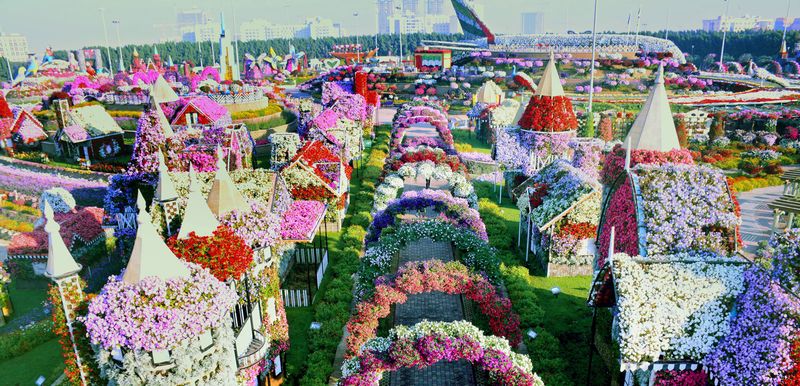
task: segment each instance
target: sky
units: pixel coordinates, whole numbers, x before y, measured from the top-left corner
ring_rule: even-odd
[[[375,34],[376,26],[376,8],[374,0],[137,0],[68,0],[38,0],[33,7],[28,1],[0,0],[0,32],[26,34],[31,51],[42,52],[48,45],[58,49],[72,49],[105,42],[100,7],[104,8],[109,42],[113,47],[117,44],[116,27],[111,20],[118,20],[120,36],[123,43],[151,43],[159,41],[175,29],[175,15],[177,11],[200,8],[216,18],[220,10],[224,11],[228,28],[234,24],[234,13],[239,23],[251,19],[258,18],[280,23],[298,23],[309,17],[320,16],[342,23],[349,32],[365,35]],[[637,10],[641,5],[641,30],[662,30],[668,26],[672,30],[700,29],[703,19],[715,18],[723,13],[723,0],[599,0],[597,30],[625,31],[629,13],[635,22]],[[476,0],[485,7],[485,22],[494,33],[516,33],[520,32],[521,12],[543,12],[545,32],[583,31],[591,29],[592,0]],[[783,17],[786,13],[787,1],[795,1],[790,17],[800,17],[800,0],[731,0],[729,15],[740,16],[747,14],[770,18]],[[447,0],[445,6],[447,12],[452,13],[452,4]],[[359,17],[353,17],[353,12],[359,12]]]

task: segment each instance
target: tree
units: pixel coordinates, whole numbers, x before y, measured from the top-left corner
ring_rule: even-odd
[[[612,141],[614,138],[613,125],[612,120],[610,115],[605,114],[601,116],[599,127],[599,132],[600,138],[607,142]]]
[[[710,136],[711,140],[724,137],[725,135],[725,121],[726,117],[725,113],[720,111],[714,114],[714,119],[710,131]]]
[[[685,119],[681,113],[676,118],[676,130],[680,146],[683,148],[688,148],[688,130],[687,125]]]
[[[595,137],[594,114],[590,112],[587,112],[585,123],[582,131],[581,136],[591,138]]]

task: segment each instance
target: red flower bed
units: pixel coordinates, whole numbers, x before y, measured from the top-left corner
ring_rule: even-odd
[[[622,252],[632,256],[639,255],[638,242],[637,223],[633,199],[633,192],[630,180],[627,180],[613,193],[610,201],[608,207],[605,212],[605,223],[601,231],[599,243],[600,253],[598,259],[598,266],[602,267],[608,255],[608,250],[610,239],[610,233],[613,226],[615,229],[615,252]]]
[[[529,130],[555,132],[568,131],[577,129],[578,123],[570,100],[564,96],[551,97],[543,96],[534,96],[530,101],[522,117],[519,122],[520,127]]]
[[[666,152],[646,150],[635,150],[631,151],[631,168],[639,164],[658,165],[662,165],[667,163],[680,164],[693,164],[694,162],[692,154],[689,150],[683,149]],[[606,155],[601,176],[602,184],[611,184],[624,169],[625,163],[626,151],[621,145],[617,145]]]
[[[655,379],[653,385],[656,386],[704,386],[708,384],[708,375],[702,371],[680,370],[663,370],[656,372]]]
[[[521,342],[521,333],[519,329],[519,316],[512,311],[510,300],[500,295],[492,284],[482,275],[471,273],[467,267],[458,262],[445,263],[435,260],[419,263],[413,262],[402,266],[395,275],[388,275],[376,279],[376,288],[373,296],[357,304],[355,312],[347,324],[349,335],[347,339],[348,357],[357,354],[361,346],[376,335],[380,319],[389,315],[392,305],[405,303],[409,295],[430,292],[443,292],[449,294],[463,294],[469,299],[477,303],[482,313],[488,317],[490,328],[495,335],[507,338],[513,347]]]
[[[395,171],[399,170],[405,163],[413,163],[425,161],[432,161],[435,165],[447,164],[453,172],[458,172],[467,173],[467,169],[465,165],[461,163],[457,156],[448,156],[442,151],[436,151],[429,149],[423,149],[423,150],[404,153],[399,157],[388,161],[387,165],[390,170]]]
[[[574,237],[579,240],[596,237],[597,226],[593,224],[585,222],[580,223],[568,223],[560,229],[559,234],[566,235],[570,235]]]
[[[103,208],[91,207],[78,208],[72,212],[55,214],[55,221],[61,225],[60,234],[67,247],[71,249],[76,238],[80,239],[83,243],[89,243],[103,234],[102,221],[104,213]],[[44,224],[31,232],[15,234],[12,238],[9,247],[9,254],[14,255],[39,254],[48,252],[48,238],[47,234],[44,230]]]
[[[548,184],[535,184],[533,188],[533,192],[529,196],[530,210],[534,210],[543,203],[544,196],[547,196],[548,190]]]
[[[197,236],[194,232],[190,233],[188,238],[181,240],[174,236],[168,240],[168,245],[175,255],[185,261],[198,264],[210,270],[211,274],[219,280],[224,282],[229,278],[240,279],[241,275],[247,270],[253,260],[253,251],[248,244],[228,227],[220,226],[214,232],[212,236],[206,237]]]

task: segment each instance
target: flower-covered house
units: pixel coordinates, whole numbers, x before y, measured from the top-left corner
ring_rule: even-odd
[[[298,200],[320,201],[327,205],[327,213],[324,220],[330,225],[329,230],[336,231],[341,226],[349,199],[349,182],[352,172],[352,168],[319,141],[310,141],[305,143],[292,160],[280,172],[294,198]]]
[[[122,151],[124,144],[123,131],[114,119],[105,109],[102,105],[90,105],[81,107],[71,108],[65,100],[57,100],[55,106],[57,120],[59,128],[55,136],[59,148],[62,154],[79,159],[83,159],[85,163],[91,163],[91,160],[102,160],[116,156]]]
[[[17,106],[11,109],[4,109],[2,105],[6,103],[4,98],[0,97],[0,148],[4,148],[6,152],[12,154],[16,147],[27,148],[35,147],[43,140],[48,138],[43,125],[32,113]]]
[[[177,111],[171,120],[171,124],[180,126],[191,125],[228,125],[232,123],[231,115],[229,111],[223,106],[206,96],[197,96],[181,103],[183,104]]]
[[[524,189],[517,200],[520,216],[518,238],[527,245],[526,258],[531,251],[549,276],[562,276],[591,275],[595,249],[595,238],[600,215],[601,197],[601,186],[597,180],[564,160],[556,160],[541,170],[522,185]]]

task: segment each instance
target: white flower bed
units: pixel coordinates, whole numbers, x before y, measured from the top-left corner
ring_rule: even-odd
[[[623,363],[638,364],[667,360],[684,360],[699,361],[707,355],[729,330],[728,319],[734,300],[743,290],[743,265],[701,262],[691,263],[672,262],[644,263],[634,261],[629,255],[617,254],[613,258],[613,269],[616,282],[620,347]]]
[[[431,161],[421,161],[423,162],[410,163],[404,164],[397,172],[390,174],[385,178],[383,183],[377,187],[374,202],[373,213],[376,213],[386,208],[389,202],[397,197],[398,189],[404,188],[404,178],[415,179],[419,177],[426,179],[441,180],[446,180],[449,185],[451,193],[456,197],[467,199],[471,207],[477,207],[477,198],[472,185],[462,174],[452,171],[448,165],[444,164],[440,165],[436,165]]]

